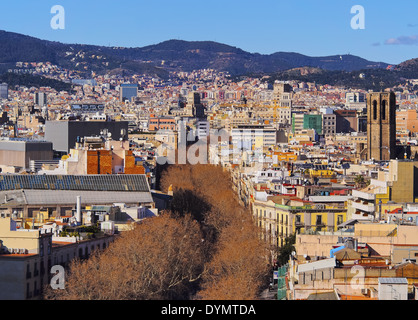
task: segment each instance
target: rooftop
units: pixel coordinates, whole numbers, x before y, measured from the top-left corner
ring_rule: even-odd
[[[406,278],[379,278],[379,284],[408,284],[408,282]]]
[[[71,204],[76,203],[77,196],[81,196],[81,205],[89,205],[93,204],[98,205],[108,205],[121,202],[126,203],[151,203],[153,200],[151,193],[147,191],[132,191],[128,192],[124,191],[101,191],[97,190],[93,191],[79,190],[41,190],[21,189],[23,190],[4,191],[0,191],[0,206],[25,205],[50,205]]]
[[[148,183],[145,175],[26,175],[9,174],[5,175],[0,175],[0,191],[5,190],[33,189],[48,190],[74,190],[97,191],[135,191],[148,192],[150,191]]]

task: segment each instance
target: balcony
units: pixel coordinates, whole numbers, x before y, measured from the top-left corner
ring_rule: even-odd
[[[357,210],[363,211],[369,213],[374,213],[375,211],[375,206],[373,203],[369,203],[359,202],[352,201],[351,204],[352,207]]]
[[[352,196],[358,198],[370,201],[374,201],[375,199],[375,194],[361,191],[357,190],[352,190]]]
[[[304,225],[304,223],[300,221],[295,221],[295,226],[298,227],[303,227]]]

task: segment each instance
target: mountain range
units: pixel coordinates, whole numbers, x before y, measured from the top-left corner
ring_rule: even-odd
[[[295,74],[303,78],[322,77],[330,75],[337,76],[341,75],[355,77],[352,73],[359,71],[371,74],[376,73],[385,76],[389,63],[371,61],[349,54],[314,57],[292,52],[278,52],[270,54],[251,53],[235,47],[211,41],[195,41],[169,40],[153,45],[132,48],[103,46],[83,44],[68,44],[40,39],[16,33],[5,31],[0,31],[0,72],[15,66],[16,62],[50,62],[69,69],[76,70],[87,76],[91,76],[91,71],[101,74],[109,73],[126,75],[133,74],[145,74],[167,79],[169,71],[191,71],[199,69],[212,69],[229,72],[231,76],[255,75],[268,74],[280,78],[288,78]],[[406,75],[418,78],[418,59],[413,59],[394,67],[398,76],[402,77]]]
[[[352,55],[336,55],[320,57],[313,57],[291,52],[280,52],[269,54],[250,53],[235,47],[211,41],[194,41],[170,40],[157,44],[143,47],[129,48],[76,44],[68,44],[39,39],[24,35],[0,30],[0,63],[6,64],[21,61],[29,62],[38,61],[48,61],[63,66],[83,70],[85,65],[88,64],[88,68],[94,71],[103,72],[115,69],[123,69],[134,72],[144,70],[151,73],[164,74],[163,70],[178,70],[189,71],[200,69],[209,68],[228,72],[232,75],[240,75],[252,73],[270,73],[300,67],[313,67],[328,70],[339,70],[350,71],[369,68],[386,68],[388,63],[371,61]],[[107,65],[102,62],[107,61]],[[101,59],[97,59],[98,55]]]

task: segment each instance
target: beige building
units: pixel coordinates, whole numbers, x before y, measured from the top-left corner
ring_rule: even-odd
[[[346,221],[346,212],[344,208],[338,207],[331,205],[319,205],[298,199],[286,196],[268,196],[267,201],[255,200],[252,204],[252,212],[257,225],[261,228],[263,239],[272,245],[279,247],[283,246],[287,237],[293,234],[322,231],[336,231],[338,225]]]
[[[370,223],[365,222],[363,223],[358,223],[354,225],[354,232],[341,232],[317,234],[318,235],[301,234],[297,235],[295,247],[298,257],[302,259],[305,256],[312,257],[329,257],[331,248],[336,245],[341,237],[352,237],[357,239],[357,243],[363,243],[368,245],[371,255],[376,255],[387,258],[394,264],[401,263],[403,258],[409,259],[409,256],[402,255],[401,251],[394,252],[394,246],[418,246],[418,226],[414,226],[390,224]],[[411,257],[415,255],[414,251],[410,251]]]
[[[418,175],[418,161],[404,160],[391,160],[388,169],[384,171],[381,170],[377,172],[377,179],[371,179],[370,184],[364,188],[352,191],[353,198],[348,201],[347,209],[348,219],[369,220],[386,220],[386,212],[399,207],[407,203],[414,203],[418,202],[418,187],[417,183]]]
[[[38,299],[42,298],[42,293],[44,286],[49,285],[52,277],[51,268],[58,265],[65,267],[75,258],[87,258],[94,250],[106,248],[114,239],[114,235],[104,235],[89,239],[76,241],[72,238],[55,237],[51,231],[43,228],[37,229],[26,229],[18,228],[17,224],[11,217],[6,218],[0,218],[0,300],[15,300]]]
[[[418,256],[418,226],[370,223],[356,223],[354,227],[354,232],[321,233],[313,235],[303,234],[297,235],[295,245],[296,253],[290,261],[288,299],[307,299],[312,294],[335,292],[340,300],[351,299],[365,300],[378,298],[379,285],[379,278],[406,277],[408,284],[408,291],[413,293],[414,285],[418,279],[418,266],[415,261]]]

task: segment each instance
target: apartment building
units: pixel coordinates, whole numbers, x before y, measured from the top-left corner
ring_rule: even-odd
[[[400,110],[396,111],[396,130],[401,131],[416,133],[418,132],[418,117],[417,110],[413,109],[410,109],[406,110]]]
[[[104,234],[98,235],[94,238],[76,241],[72,238],[62,237],[55,236],[51,229],[42,228],[38,229],[20,229],[12,217],[0,218],[0,300],[34,300],[42,298],[43,289],[50,284],[51,280],[54,275],[51,271],[53,266],[67,267],[72,260],[77,258],[82,259],[86,259],[93,251],[106,249],[114,239],[114,235],[108,234]]]
[[[285,243],[285,239],[292,234],[296,234],[308,232],[329,231],[337,231],[338,225],[346,221],[346,210],[340,206],[327,205],[323,204],[315,204],[311,202],[301,200],[295,197],[281,196],[269,196],[264,200],[255,200],[252,204],[252,211],[256,224],[263,230],[262,238],[266,241],[275,246],[280,247]]]
[[[365,220],[382,220],[386,219],[386,212],[407,203],[414,203],[418,202],[417,185],[416,187],[418,162],[409,160],[391,160],[387,171],[378,171],[377,179],[371,179],[370,184],[363,188],[351,191],[353,198],[348,200],[347,211],[349,219]],[[393,203],[390,206],[389,202]]]
[[[274,146],[277,144],[277,130],[263,125],[240,125],[236,128],[231,128],[232,143],[239,148],[242,148],[248,150],[253,150],[265,147]]]
[[[388,300],[388,298],[379,298],[382,292],[381,283],[390,283],[395,278],[403,278],[402,283],[406,286],[402,289],[408,292],[402,299],[413,299],[414,285],[417,280],[418,265],[416,263],[416,255],[418,257],[417,226],[389,224],[363,223],[356,223],[353,228],[332,233],[321,232],[317,234],[300,234],[296,236],[295,254],[290,258],[288,298],[298,300],[310,299],[310,294],[315,294],[335,292],[340,300],[350,299],[355,300]],[[408,238],[408,244],[403,243]]]

